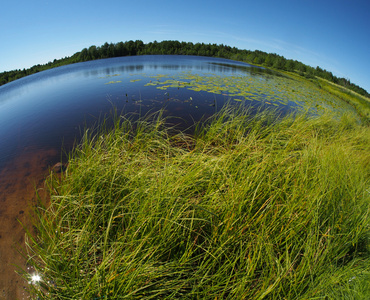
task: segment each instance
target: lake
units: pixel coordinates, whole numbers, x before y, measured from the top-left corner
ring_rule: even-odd
[[[224,59],[189,56],[165,56],[157,55],[114,58],[74,64],[45,71],[23,78],[0,87],[0,265],[0,295],[12,299],[24,297],[25,284],[14,272],[14,263],[24,266],[24,262],[13,248],[24,244],[24,231],[17,220],[28,226],[30,221],[27,215],[27,208],[36,204],[35,188],[41,189],[49,168],[62,159],[64,151],[68,152],[80,137],[85,128],[98,123],[106,116],[110,116],[114,109],[123,114],[139,117],[163,108],[166,116],[176,117],[169,120],[184,129],[218,111],[226,103],[241,104],[255,108],[266,107],[275,108],[281,115],[291,111],[310,109],[315,113],[321,109],[342,109],[344,104],[338,104],[338,99],[315,86],[303,81],[248,64]]]
[[[244,63],[224,59],[189,56],[152,56],[142,56],[114,58],[74,64],[49,70],[23,78],[0,87],[0,168],[10,160],[30,148],[53,149],[59,153],[62,146],[68,150],[84,128],[95,123],[103,116],[110,113],[114,107],[122,114],[137,113],[144,116],[147,112],[164,108],[167,116],[182,117],[184,127],[190,126],[195,121],[212,114],[227,102],[242,102],[253,107],[268,106],[278,108],[282,113],[294,108],[301,108],[309,98],[312,106],[321,106],[338,102],[326,95],[324,100],[322,91],[317,91],[311,86],[309,90],[303,83],[267,70]]]
[[[265,73],[263,69],[240,63],[222,59],[186,56],[138,56],[107,59],[69,65],[49,70],[23,78],[0,87],[0,168],[7,162],[29,148],[61,150],[62,146],[69,148],[75,139],[79,137],[81,130],[97,121],[103,114],[109,114],[114,106],[121,113],[138,113],[142,115],[165,107],[167,114],[191,120],[189,116],[198,121],[202,115],[209,115],[222,106],[232,95],[210,93],[205,90],[194,90],[194,84],[190,85],[192,81],[199,81],[197,77],[223,77],[240,76],[255,77],[259,80],[264,80]],[[190,83],[184,88],[171,86],[175,80]]]

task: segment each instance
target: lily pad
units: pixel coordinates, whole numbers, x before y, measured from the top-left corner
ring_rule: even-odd
[[[107,83],[104,84],[111,84],[120,83],[123,81],[111,81]]]

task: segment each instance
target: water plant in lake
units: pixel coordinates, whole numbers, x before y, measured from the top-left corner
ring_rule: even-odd
[[[120,83],[123,81],[110,81],[106,83],[104,84],[111,84]]]
[[[51,196],[51,206],[37,209],[36,236],[28,235],[28,261],[41,277],[38,286],[31,286],[32,293],[42,299],[292,299],[334,298],[339,295],[359,295],[365,297],[368,290],[359,288],[369,282],[369,220],[370,128],[359,124],[350,114],[335,119],[329,112],[317,117],[301,115],[287,116],[279,120],[266,110],[252,117],[243,106],[225,107],[206,122],[199,123],[191,136],[167,127],[160,113],[134,122],[121,117],[116,123],[114,130],[99,129],[96,135],[87,130],[82,142],[71,155],[68,168],[61,178],[51,174],[47,186]]]
[[[223,76],[212,74],[195,74],[191,72],[182,72],[178,75],[168,76],[161,74],[157,75],[145,76],[151,79],[143,86],[148,87],[156,87],[156,89],[164,90],[185,88],[197,92],[206,92],[221,95],[233,99],[238,102],[244,102],[257,101],[273,107],[287,106],[305,110],[309,109],[313,112],[319,113],[329,109],[333,111],[342,112],[352,110],[349,106],[333,94],[325,90],[311,82],[296,76],[276,76],[263,74],[250,76],[241,75]],[[131,80],[132,83],[137,80]]]

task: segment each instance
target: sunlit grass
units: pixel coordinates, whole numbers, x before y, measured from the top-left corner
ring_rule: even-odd
[[[99,129],[97,135],[87,131],[82,142],[71,155],[68,167],[61,179],[53,175],[47,180],[52,202],[48,208],[39,207],[35,236],[28,235],[28,252],[29,262],[43,279],[37,288],[32,286],[33,293],[43,299],[323,299],[327,296],[331,299],[345,295],[369,296],[369,289],[361,287],[369,277],[369,268],[370,132],[369,127],[361,125],[348,114],[339,119],[327,114],[313,118],[300,115],[277,118],[266,110],[252,117],[247,109],[227,107],[206,122],[196,126],[194,135],[190,136],[168,127],[160,114],[134,122],[121,118],[113,130]]]

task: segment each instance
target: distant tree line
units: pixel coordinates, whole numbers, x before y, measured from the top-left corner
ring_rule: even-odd
[[[345,87],[369,98],[370,94],[364,89],[344,78],[338,78],[328,71],[319,67],[314,68],[296,60],[287,59],[275,53],[268,53],[257,50],[253,51],[247,50],[242,50],[221,44],[210,44],[174,41],[151,42],[146,44],[139,40],[134,41],[130,41],[115,43],[106,43],[100,47],[92,46],[85,48],[71,56],[60,59],[56,59],[52,62],[42,65],[38,64],[28,69],[8,71],[0,73],[0,85],[2,85],[25,76],[52,68],[74,63],[106,58],[126,56],[157,54],[168,55],[191,55],[215,57],[226,58],[258,65],[279,70],[294,72],[307,78],[312,78],[319,77]]]

